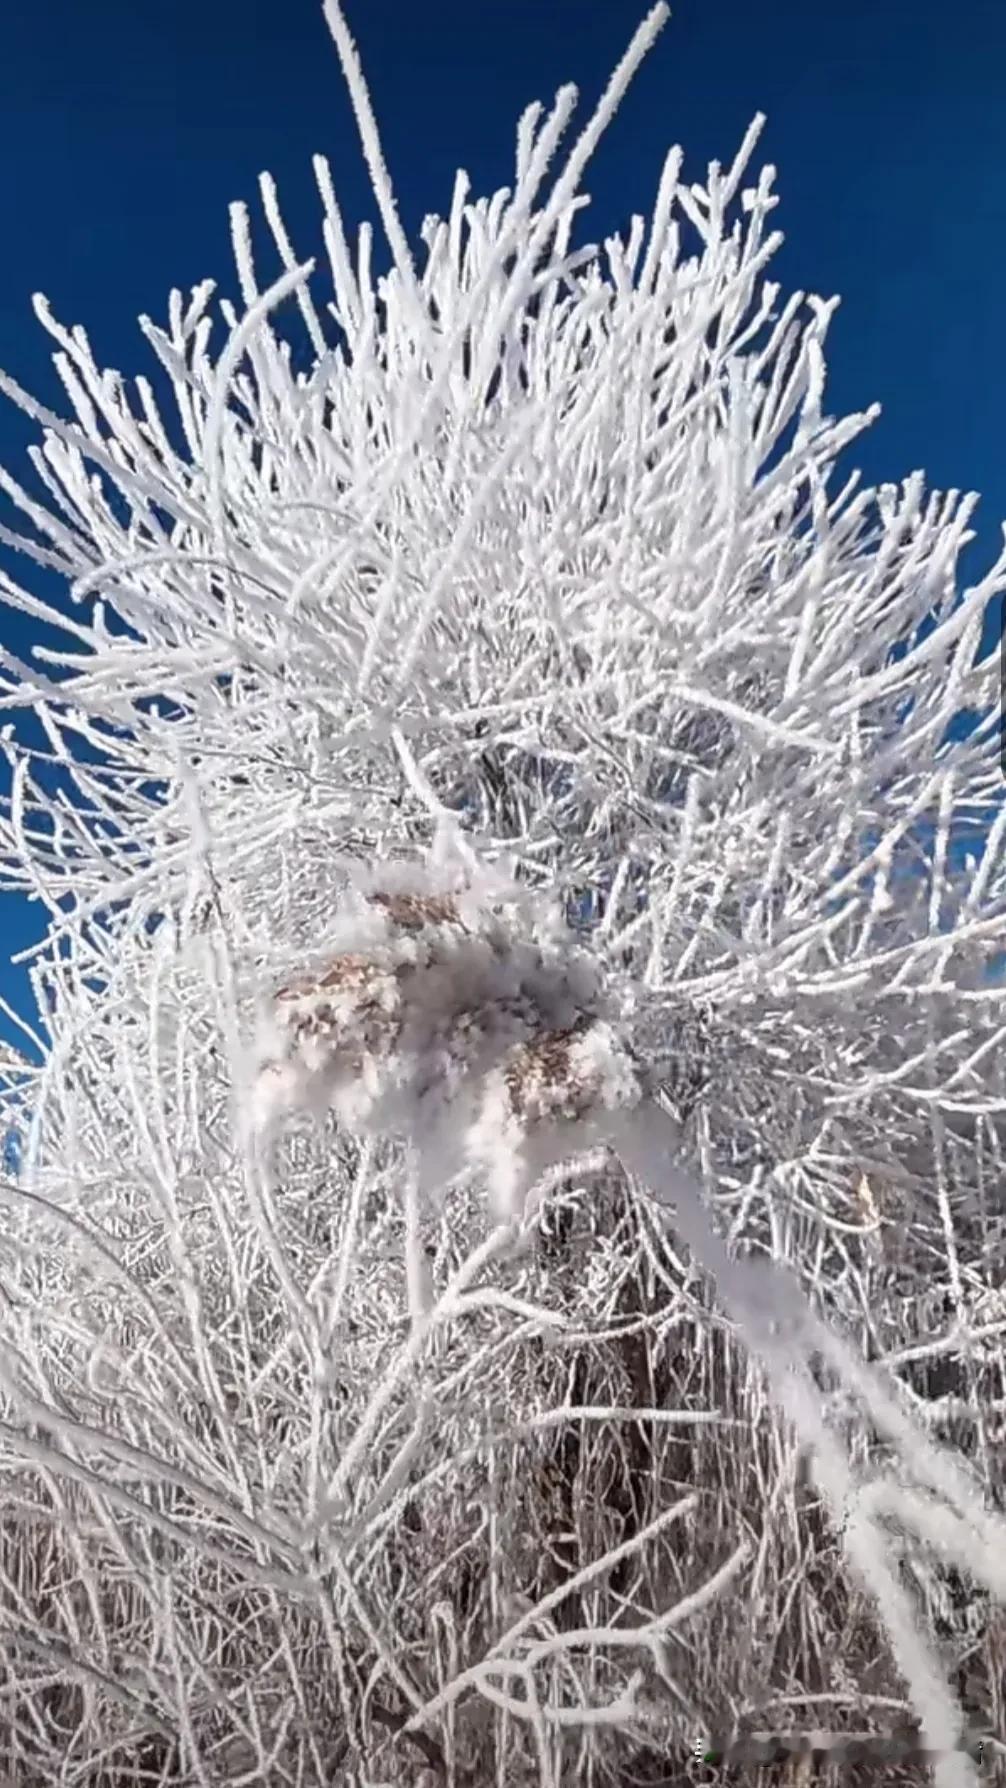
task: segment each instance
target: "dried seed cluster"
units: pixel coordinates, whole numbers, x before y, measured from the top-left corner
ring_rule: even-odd
[[[259,1123],[268,1129],[285,1110],[330,1108],[355,1133],[397,1133],[417,1144],[431,1188],[473,1163],[487,1171],[497,1215],[508,1220],[520,1212],[530,1185],[551,1165],[595,1143],[605,1110],[634,1103],[640,1093],[629,1055],[620,1041],[598,969],[565,931],[528,910],[514,890],[512,899],[456,878],[453,886],[431,886],[428,872],[409,874],[400,868],[353,894],[341,916],[337,938],[314,974],[300,975],[275,991],[265,1017],[257,1089]]]

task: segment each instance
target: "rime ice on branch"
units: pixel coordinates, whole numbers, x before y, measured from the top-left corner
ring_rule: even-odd
[[[895,1666],[883,1692],[909,1696],[941,1758],[937,1788],[970,1782],[954,1700],[891,1554],[891,1521],[1001,1599],[1006,1548],[972,1481],[994,1444],[975,1385],[1002,1401],[1002,1316],[986,1265],[1002,1242],[1005,1086],[1001,976],[1006,920],[999,665],[978,646],[1006,561],[961,587],[974,499],[905,482],[863,491],[841,457],[875,412],[837,419],[825,407],[825,342],[834,304],[771,283],[773,170],[749,175],[757,122],[733,164],[687,180],[675,149],[659,174],[651,217],[597,248],[583,240],[579,187],[591,154],[664,14],[651,13],[563,162],[575,90],[521,117],[512,186],[476,201],[463,174],[414,255],[401,230],[355,51],[329,0],[392,260],[379,275],[369,228],[350,245],[325,161],[316,162],[327,269],[296,262],[268,176],[260,184],[269,238],[254,249],[247,207],[231,213],[241,306],[212,305],[212,283],[171,295],[166,326],[142,322],[158,375],[128,383],[37,300],[73,414],[68,422],[0,380],[42,430],[33,492],[0,475],[26,523],[1,539],[73,590],[67,613],[3,572],[0,600],[63,633],[66,649],[0,658],[0,704],[34,711],[44,742],[2,738],[14,780],[0,831],[6,885],[35,897],[49,919],[37,980],[44,1063],[17,1079],[19,1186],[5,1177],[0,1313],[3,1500],[25,1524],[3,1619],[18,1748],[42,1781],[66,1768],[66,1730],[50,1691],[72,1665],[78,1773],[105,1768],[124,1731],[176,1743],[185,1779],[332,1782],[317,1734],[338,1728],[362,1780],[382,1677],[417,1727],[433,1724],[458,1782],[457,1732],[480,1745],[481,1781],[557,1782],[576,1742],[575,1779],[631,1777],[629,1638],[659,1666],[671,1625],[700,1617],[674,1662],[748,1693],[750,1659],[716,1600],[746,1564],[737,1526],[758,1530],[761,1619],[795,1694],[825,1695],[852,1621],[871,1674],[882,1647],[859,1588],[873,1596]],[[401,1289],[367,1223],[393,1221],[413,1188],[371,1148],[283,1160],[281,1197],[227,1128],[245,1018],[263,981],[279,990],[262,1027],[257,1113],[266,1129],[302,1102],[333,1108],[358,1135],[391,1130],[422,1144],[429,1178],[488,1164],[498,1213],[511,1217],[543,1166],[599,1122],[633,1172],[673,1204],[673,1241],[661,1252],[644,1221],[592,1232],[582,1261],[536,1258],[536,1304],[482,1282],[484,1235],[459,1203],[456,1270],[433,1301],[414,1217],[409,1334],[396,1352]],[[515,865],[531,917],[475,885],[392,876],[389,861],[422,848],[429,827],[391,745],[398,728],[439,804]],[[679,1242],[710,1270],[744,1344],[760,1354],[842,1536],[845,1557],[801,1515],[802,1464],[688,1283]],[[974,1461],[954,1464],[907,1407],[903,1369],[929,1350],[960,1368],[955,1408],[974,1423]],[[582,1465],[529,1570],[497,1541],[541,1509],[545,1430]],[[698,1413],[719,1424],[704,1458],[715,1492],[678,1500],[679,1468],[655,1437]],[[639,1091],[636,1063],[678,1085],[690,1175],[669,1159],[666,1113]],[[629,1386],[714,1387],[728,1411],[626,1407]],[[334,1480],[363,1541],[325,1554],[324,1499]],[[569,1369],[525,1343],[567,1298]],[[617,1481],[645,1427],[654,1445],[614,1513],[598,1488]],[[559,1591],[534,1574],[558,1536],[580,1548]],[[408,1402],[432,1326],[452,1331],[415,1411]],[[724,1230],[750,1255],[784,1255],[797,1289],[733,1257]],[[584,935],[575,944],[534,917],[544,893]],[[345,904],[332,884],[342,858],[372,869]],[[859,1258],[866,1181],[879,1267]],[[904,1478],[872,1475],[879,1434]],[[605,1395],[586,1409],[568,1399],[599,1375]],[[882,1343],[893,1388],[861,1364]],[[479,1476],[491,1447],[493,1517]],[[533,1602],[506,1626],[511,1589]]]

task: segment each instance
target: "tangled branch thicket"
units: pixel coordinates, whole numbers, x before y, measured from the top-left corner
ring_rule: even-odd
[[[4,883],[44,903],[49,929],[34,963],[41,1061],[4,1058],[4,1112],[17,1142],[0,1183],[0,1771],[17,1784],[287,1783],[299,1788],[686,1783],[695,1738],[729,1728],[918,1731],[942,1788],[975,1780],[959,1736],[976,1719],[1001,1734],[1006,1628],[1004,1194],[1004,836],[996,667],[978,654],[985,608],[1006,583],[1006,556],[972,589],[958,587],[973,502],[904,485],[862,491],[835,466],[871,415],[836,421],[824,411],[824,340],[833,305],[770,284],[772,172],[748,176],[757,124],[731,167],[688,184],[676,150],[663,166],[651,219],[599,248],[575,244],[581,172],[664,14],[647,18],[559,172],[546,179],[576,102],[571,87],[520,119],[513,189],[476,202],[459,173],[447,219],[427,218],[418,262],[400,227],[354,45],[328,1],[393,261],[378,280],[367,228],[351,253],[325,161],[316,161],[329,275],[295,261],[268,176],[260,186],[272,247],[255,251],[245,207],[231,217],[244,313],[219,305],[226,337],[213,354],[212,285],[171,297],[167,328],[142,323],[159,371],[128,386],[37,301],[74,414],[66,422],[2,381],[43,430],[32,492],[0,477],[27,520],[3,541],[69,582],[74,602],[56,609],[3,573],[4,602],[62,630],[66,649],[2,660],[3,706],[34,711],[38,739],[9,734]],[[472,888],[489,927],[474,1010],[469,956],[436,981],[437,951]],[[346,944],[346,905],[364,887],[383,912]],[[476,1103],[443,1107],[436,1153],[416,1114],[469,1088]]]

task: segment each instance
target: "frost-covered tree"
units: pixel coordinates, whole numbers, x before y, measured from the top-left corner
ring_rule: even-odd
[[[1001,1723],[1006,1523],[995,1510],[1006,1450],[1003,1001],[988,971],[1005,946],[1006,882],[997,669],[978,647],[1006,558],[968,590],[956,574],[974,503],[906,483],[867,491],[838,465],[871,416],[826,414],[824,342],[833,304],[770,283],[772,170],[750,174],[757,122],[732,165],[686,181],[677,149],[661,170],[651,218],[598,248],[578,241],[581,174],[665,12],[644,21],[591,120],[558,163],[576,92],[521,117],[512,188],[476,202],[463,176],[414,251],[400,227],[365,85],[337,0],[328,3],[391,256],[380,278],[366,227],[351,247],[324,160],[316,161],[326,261],[298,263],[267,177],[268,267],[242,205],[231,216],[243,309],[173,292],[166,328],[142,321],[159,372],[128,384],[37,302],[73,412],[66,421],[1,381],[42,430],[32,492],[1,476],[26,525],[5,543],[66,580],[71,601],[54,608],[4,573],[4,602],[62,630],[66,649],[2,660],[3,706],[34,710],[46,749],[5,737],[13,784],[4,830],[5,882],[44,903],[49,925],[34,966],[40,1065],[11,1064],[0,1264],[0,1769],[20,1783],[549,1785],[687,1779],[693,1742],[738,1726],[915,1732],[944,1788],[975,1779],[960,1739],[974,1697]]]

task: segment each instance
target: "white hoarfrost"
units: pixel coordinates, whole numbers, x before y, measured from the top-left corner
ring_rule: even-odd
[[[317,159],[324,264],[298,263],[266,175],[261,237],[243,204],[231,214],[241,307],[200,286],[143,327],[155,364],[134,382],[96,365],[86,336],[37,303],[72,410],[68,421],[1,380],[41,429],[29,482],[0,481],[25,519],[1,539],[69,588],[53,604],[4,565],[0,597],[63,641],[0,659],[11,789],[2,822],[5,886],[36,899],[46,931],[31,959],[38,1011],[4,1087],[0,1320],[0,1772],[19,1782],[547,1787],[674,1777],[697,1742],[735,1728],[907,1734],[946,1788],[974,1781],[965,1728],[1000,1725],[1006,1384],[1003,957],[1006,919],[999,665],[980,646],[1006,558],[968,588],[958,573],[975,499],[905,483],[861,490],[842,456],[874,413],[838,420],[826,410],[824,343],[834,304],[771,283],[773,170],[749,173],[758,122],[733,163],[692,180],[675,149],[659,174],[651,217],[597,247],[585,239],[583,169],[665,14],[650,13],[563,162],[575,90],[523,114],[510,187],[476,201],[463,174],[414,253],[399,222],[354,44],[328,1],[391,257],[385,272],[366,226],[351,246],[325,161]]]

